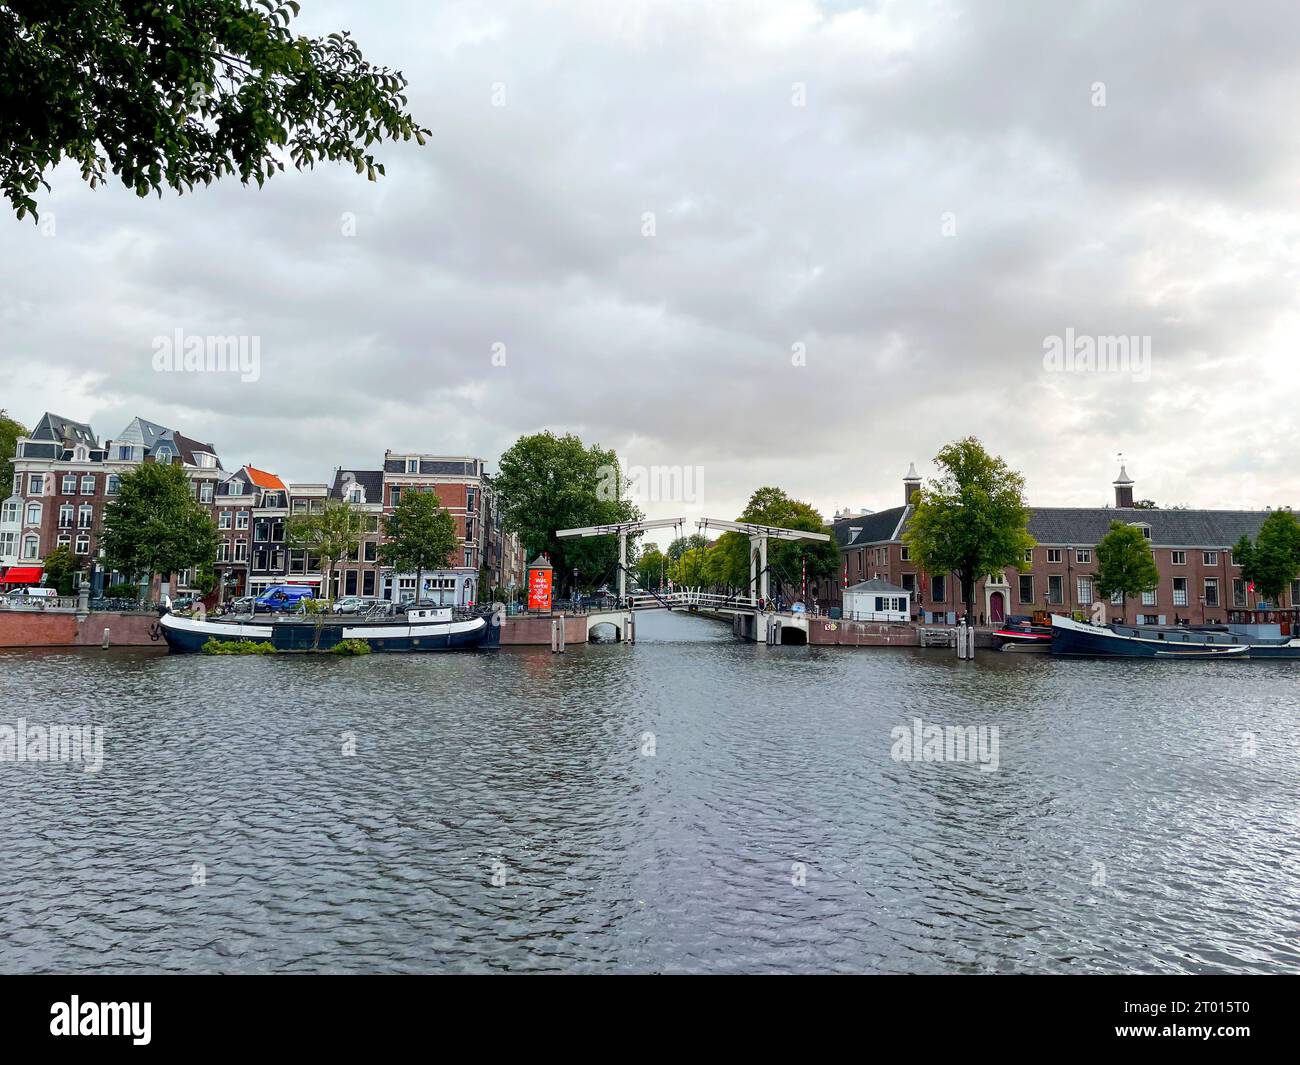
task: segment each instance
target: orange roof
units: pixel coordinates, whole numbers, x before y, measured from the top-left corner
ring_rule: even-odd
[[[277,476],[268,472],[246,465],[244,468],[250,480],[255,486],[265,489],[271,489],[286,490],[285,486]]]

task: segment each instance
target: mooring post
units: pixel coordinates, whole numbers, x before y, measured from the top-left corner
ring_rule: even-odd
[[[563,614],[558,620],[558,647],[559,653],[565,653],[566,649],[566,620]]]
[[[635,643],[636,629],[635,615],[632,611],[628,613],[626,626],[628,635],[627,642],[630,645]]]
[[[557,625],[556,621],[553,617],[551,620],[551,649],[552,653],[558,653],[558,642]]]
[[[102,641],[101,645],[102,649],[108,649],[110,646],[110,629],[106,626],[103,630]]]

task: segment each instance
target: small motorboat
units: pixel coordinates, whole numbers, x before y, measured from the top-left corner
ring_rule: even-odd
[[[1051,638],[1051,629],[1050,620],[1045,617],[1040,621],[1037,617],[1031,619],[1026,616],[1011,616],[993,632],[993,636],[999,643],[999,649],[1008,652],[1034,652],[1045,653],[1050,650]]]

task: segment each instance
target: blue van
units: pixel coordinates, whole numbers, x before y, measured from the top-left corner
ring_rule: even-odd
[[[273,585],[254,601],[254,612],[282,612],[296,610],[304,600],[314,598],[312,589],[304,586],[290,585]]]

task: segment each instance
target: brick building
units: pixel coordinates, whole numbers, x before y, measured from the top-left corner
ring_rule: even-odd
[[[1096,597],[1096,545],[1116,519],[1140,528],[1151,545],[1160,578],[1157,589],[1128,602],[1128,615],[1140,623],[1172,623],[1176,616],[1198,624],[1226,620],[1227,609],[1258,607],[1259,601],[1232,560],[1232,546],[1245,534],[1254,540],[1270,511],[1165,509],[1134,508],[1133,482],[1122,467],[1114,486],[1114,505],[1090,508],[1031,508],[1029,531],[1038,544],[1020,565],[977,581],[975,604],[977,619],[994,624],[1010,614],[1029,614],[1036,608],[1058,613],[1089,612]],[[911,558],[902,538],[913,511],[911,500],[921,481],[913,466],[904,479],[904,505],[873,513],[842,518],[831,525],[849,584],[880,577],[912,592],[913,612],[923,608],[927,619],[955,617],[963,608],[957,574],[925,574]],[[825,606],[839,605],[841,586],[823,581],[816,591]],[[1300,606],[1300,581],[1293,582],[1278,606]],[[1112,619],[1119,614],[1120,600],[1114,599],[1109,611]]]
[[[38,584],[46,556],[58,546],[66,546],[90,572],[93,595],[124,576],[106,572],[100,560],[104,507],[117,494],[122,474],[143,463],[182,464],[189,478],[191,494],[206,507],[211,508],[223,470],[213,445],[191,439],[179,431],[136,417],[117,436],[100,444],[91,426],[46,411],[28,436],[18,439],[14,459],[14,477],[10,496],[0,503],[0,585]],[[189,590],[193,573],[177,574],[177,590]]]

